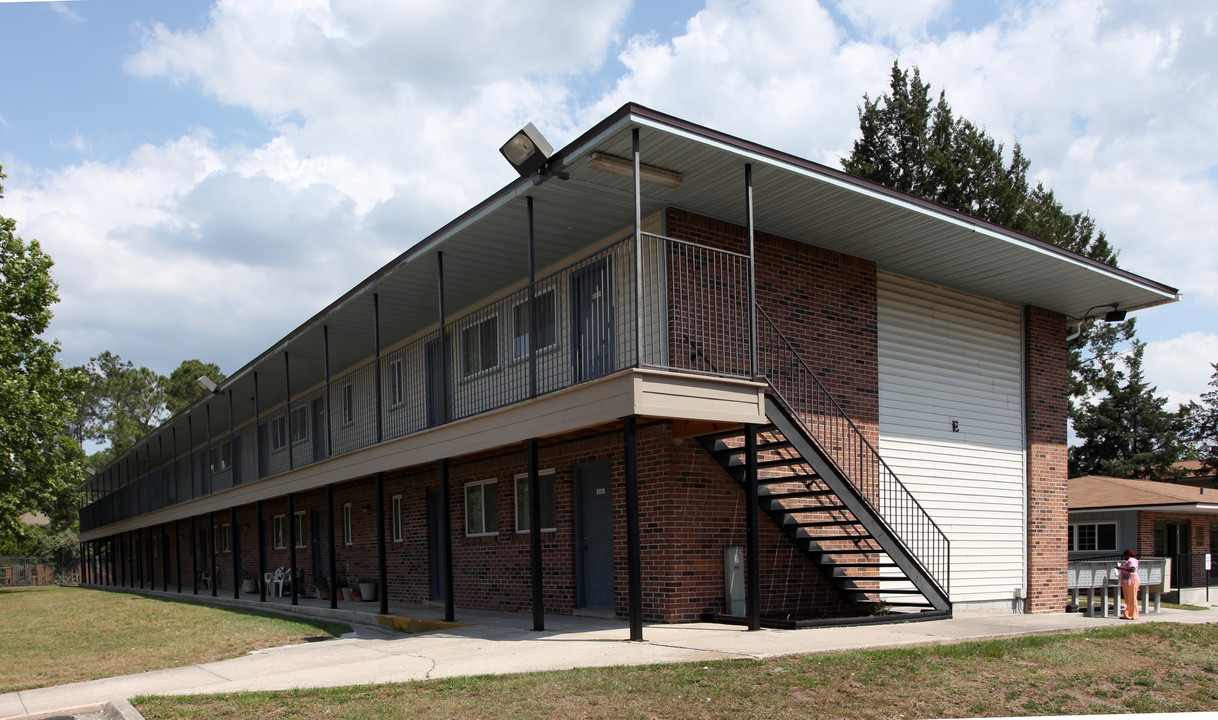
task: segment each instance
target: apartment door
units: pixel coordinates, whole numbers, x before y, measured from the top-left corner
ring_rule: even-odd
[[[429,561],[431,593],[431,600],[444,601],[445,585],[444,581],[446,568],[444,563],[443,542],[444,537],[443,528],[443,508],[442,495],[439,489],[434,488],[427,491],[429,539]]]
[[[444,377],[444,356],[442,339],[438,337],[426,343],[424,353],[426,384],[427,426],[433,427],[444,423],[446,397]]]
[[[1155,555],[1170,557],[1172,561],[1171,582],[1173,588],[1194,587],[1191,575],[1191,559],[1185,556],[1191,552],[1191,527],[1187,522],[1155,520]]]
[[[611,479],[610,464],[608,459],[575,465],[575,482],[577,513],[578,602],[580,607],[614,608],[614,577]]]
[[[609,257],[604,257],[572,273],[571,280],[572,314],[572,344],[573,378],[577,383],[607,374],[613,368],[613,309],[611,287],[611,265]]]

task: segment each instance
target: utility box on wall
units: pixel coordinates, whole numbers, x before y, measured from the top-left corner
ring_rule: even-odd
[[[725,546],[724,551],[724,560],[726,611],[728,615],[744,616],[746,611],[745,606],[745,585],[743,573],[743,548],[739,546]]]

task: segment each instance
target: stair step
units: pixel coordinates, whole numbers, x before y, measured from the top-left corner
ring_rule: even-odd
[[[759,460],[757,464],[758,469],[761,470],[779,467],[791,467],[803,465],[807,465],[806,461],[801,457],[795,456],[769,460]],[[730,470],[739,467],[746,467],[747,463],[745,458],[734,453],[728,458],[727,463]]]
[[[782,492],[774,492],[767,488],[759,488],[759,499],[764,500],[778,500],[797,499],[835,496],[835,493],[831,490],[826,489],[822,490],[797,490]]]
[[[880,588],[873,590],[861,590],[856,588],[845,591],[851,593],[883,594],[918,595],[922,594],[920,590],[913,588],[904,589],[898,588]]]
[[[895,568],[899,566],[894,562],[841,562],[825,561],[820,563],[830,569],[843,568],[841,569],[852,568]]]
[[[880,554],[884,552],[880,549],[867,548],[865,549],[859,548],[835,550],[823,549],[808,549],[806,554],[841,555]]]
[[[802,522],[796,521],[790,521],[784,522],[784,527],[795,527],[799,528],[818,527],[829,527],[849,525],[853,525],[857,522],[853,520],[834,520],[832,521],[806,521]],[[814,537],[804,538],[805,539],[815,541]]]

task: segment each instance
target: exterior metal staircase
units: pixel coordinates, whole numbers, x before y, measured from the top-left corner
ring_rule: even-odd
[[[758,309],[758,376],[770,385],[766,397],[767,425],[757,427],[758,505],[863,615],[858,621],[903,619],[951,617],[951,605],[948,586],[949,541],[780,333],[771,319]],[[700,436],[701,443],[739,483],[747,487],[746,428]]]

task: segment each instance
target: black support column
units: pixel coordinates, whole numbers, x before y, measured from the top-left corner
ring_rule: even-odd
[[[375,477],[376,505],[377,519],[377,550],[379,611],[381,615],[388,614],[388,604],[386,588],[387,582],[387,566],[385,528],[384,487],[384,478],[382,472],[376,472]]]
[[[626,497],[628,585],[630,641],[643,641],[642,620],[641,554],[638,485],[637,436],[637,421],[633,415],[622,418],[623,430]]]
[[[758,513],[758,469],[757,428],[756,424],[746,424],[745,429],[745,442],[747,495],[745,504],[746,520],[746,612],[748,619],[748,630],[753,631],[760,630],[760,555]]]
[[[241,572],[240,553],[240,530],[237,521],[236,507],[231,505],[229,510],[230,524],[230,554],[234,584],[233,591],[233,599],[240,599]]]
[[[327,546],[329,572],[327,578],[329,587],[330,609],[337,609],[338,605],[337,598],[336,559],[334,509],[334,491],[333,484],[326,484],[326,497],[328,517],[327,530],[328,528]]]
[[[267,590],[265,579],[267,571],[267,557],[264,516],[262,500],[257,500],[255,506],[256,521],[257,526],[258,584],[260,589],[259,602],[265,602]]]
[[[291,605],[298,605],[298,588],[296,564],[297,560],[296,545],[297,541],[295,529],[295,502],[294,493],[288,493],[288,506],[289,566],[291,593]]]
[[[529,509],[532,587],[533,629],[537,631],[544,631],[544,598],[541,530],[540,487],[538,453],[538,442],[536,438],[532,438],[527,441],[526,447],[529,495]]]
[[[218,597],[218,588],[220,575],[217,563],[216,546],[216,524],[214,512],[208,512],[208,526],[207,531],[208,549],[211,558],[210,569],[211,576],[210,587],[212,597]]]
[[[439,469],[441,482],[442,506],[442,551],[444,559],[445,577],[443,577],[445,606],[445,620],[449,622],[455,622],[454,583],[453,578],[454,574],[452,560],[451,498],[448,459],[439,459]]]
[[[174,519],[174,537],[173,546],[174,546],[176,577],[176,590],[180,595],[182,591],[182,563],[181,552],[180,523],[179,519]],[[175,468],[175,482],[177,477]]]
[[[195,517],[191,515],[189,532],[191,561],[192,591],[194,595],[198,595],[199,573],[197,565],[198,550],[197,547],[197,534]],[[193,469],[193,457],[191,464]]]

